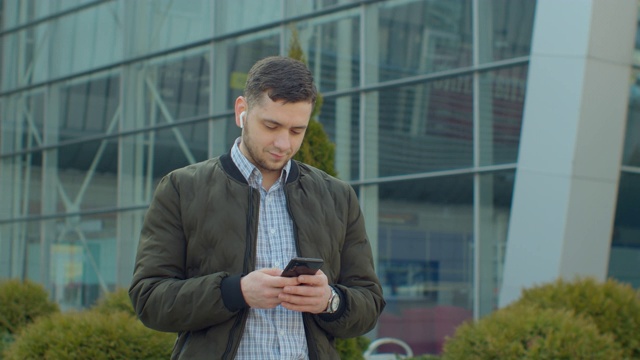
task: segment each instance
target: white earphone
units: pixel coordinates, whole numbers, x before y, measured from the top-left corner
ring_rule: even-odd
[[[244,119],[246,115],[246,111],[243,111],[240,115],[240,127],[243,128],[244,124]]]

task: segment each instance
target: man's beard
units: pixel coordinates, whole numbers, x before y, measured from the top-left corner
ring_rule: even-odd
[[[254,165],[260,169],[258,170],[263,170],[277,172],[281,171],[284,167],[284,166],[290,158],[289,156],[289,152],[282,154],[286,157],[283,162],[275,165],[271,165],[267,159],[270,155],[268,151],[266,151],[254,148],[251,141],[251,136],[248,134],[244,134],[246,135],[242,137],[249,156],[251,160],[253,160]]]

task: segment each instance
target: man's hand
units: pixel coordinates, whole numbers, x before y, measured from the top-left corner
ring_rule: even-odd
[[[301,275],[296,278],[300,285],[287,285],[279,295],[279,299],[283,307],[294,311],[307,312],[316,314],[321,313],[326,310],[329,299],[331,295],[331,289],[328,284],[328,280],[325,274],[320,270],[314,275]]]
[[[298,278],[294,277],[293,278],[281,277],[282,270],[271,268],[269,269],[263,269],[254,271],[241,278],[241,288],[245,301],[250,307],[264,309],[274,308],[283,302],[278,296],[283,292],[283,287],[296,287],[299,283]]]

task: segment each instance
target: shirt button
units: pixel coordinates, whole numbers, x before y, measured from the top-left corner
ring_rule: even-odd
[[[270,234],[274,235],[276,233],[276,229],[274,228],[273,227],[270,231]]]

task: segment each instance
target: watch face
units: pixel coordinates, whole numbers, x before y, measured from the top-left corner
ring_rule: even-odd
[[[335,312],[339,308],[340,298],[338,294],[334,292],[333,296],[331,300],[330,309],[331,307],[331,312]]]

